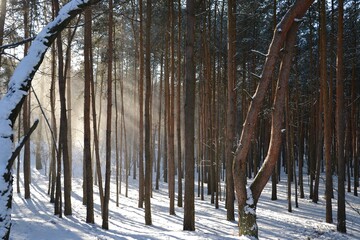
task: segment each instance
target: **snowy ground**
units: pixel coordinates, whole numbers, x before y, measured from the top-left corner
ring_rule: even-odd
[[[226,211],[224,207],[224,201],[220,201],[220,209],[216,209],[210,202],[209,196],[203,201],[196,197],[196,232],[182,231],[183,209],[176,207],[176,216],[169,216],[169,200],[167,196],[166,185],[162,183],[160,191],[153,191],[152,206],[152,214],[153,226],[144,226],[144,210],[137,207],[137,182],[129,178],[130,184],[128,198],[124,197],[125,187],[123,182],[119,208],[115,203],[115,185],[112,185],[112,199],[110,203],[110,210],[109,231],[101,230],[101,218],[99,200],[96,187],[94,188],[95,194],[95,225],[85,223],[86,209],[82,204],[82,180],[74,178],[73,183],[72,203],[73,209],[73,216],[61,218],[53,215],[53,206],[49,201],[47,194],[48,178],[34,169],[32,175],[31,200],[24,200],[22,194],[14,193],[13,210],[12,218],[13,222],[10,238],[16,240],[34,239],[38,240],[93,239],[221,239],[237,239],[237,223],[226,221]],[[347,234],[341,234],[336,231],[336,216],[337,202],[333,199],[333,214],[334,224],[325,224],[325,210],[323,194],[324,190],[320,190],[321,196],[318,204],[314,204],[307,198],[299,200],[299,209],[293,204],[293,213],[287,212],[286,181],[284,177],[278,187],[278,201],[271,201],[271,184],[268,184],[261,197],[257,209],[260,239],[360,239],[360,214],[353,209],[360,210],[360,197],[354,197],[352,193],[347,193],[346,197],[351,206],[347,205]],[[305,185],[305,189],[307,192],[309,186]]]

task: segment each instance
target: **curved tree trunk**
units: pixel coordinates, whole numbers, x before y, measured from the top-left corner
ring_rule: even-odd
[[[274,106],[272,127],[270,144],[268,153],[262,166],[248,191],[246,189],[246,160],[251,142],[251,138],[255,129],[255,124],[273,73],[274,68],[281,48],[286,40],[286,48],[288,48],[284,57],[279,75],[279,86],[286,84],[290,70],[291,58],[291,51],[295,42],[298,23],[295,19],[301,19],[313,1],[310,0],[306,1],[296,1],[286,14],[278,25],[274,32],[274,36],[270,46],[263,70],[261,79],[251,103],[246,118],[244,122],[241,137],[235,155],[233,169],[235,189],[238,202],[239,220],[239,235],[249,235],[257,237],[258,233],[256,221],[256,204],[260,196],[262,191],[271,175],[279,154],[281,142],[281,129],[283,109],[285,97],[284,91],[284,87],[279,88],[274,101]]]

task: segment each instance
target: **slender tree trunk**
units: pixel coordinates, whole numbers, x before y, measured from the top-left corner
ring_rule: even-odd
[[[337,47],[337,59],[336,64],[337,68],[336,75],[336,129],[337,149],[338,175],[338,201],[337,220],[338,220],[337,227],[337,231],[345,233],[346,231],[346,222],[345,199],[345,169],[344,146],[344,142],[345,137],[344,130],[345,126],[344,122],[344,90],[343,77],[344,73],[343,58],[343,0],[339,0],[338,11],[338,24]],[[353,151],[357,151],[354,148]]]
[[[144,63],[143,40],[143,1],[139,0],[140,27],[139,34],[139,61],[140,65],[139,84],[139,192],[138,207],[143,209],[144,193],[144,151],[143,147],[144,141],[144,133],[143,126],[144,128],[143,118],[144,114],[143,112],[144,108],[143,104],[144,104],[143,98],[144,74]]]
[[[324,153],[326,168],[326,187],[325,191],[326,203],[326,223],[332,223],[332,207],[331,202],[332,194],[332,178],[331,155],[331,116],[329,106],[329,95],[329,91],[327,81],[327,74],[326,65],[327,67],[326,58],[326,11],[325,7],[326,3],[326,0],[322,0],[320,10],[320,72],[321,88],[323,101],[324,119],[324,144],[325,146]]]
[[[352,134],[352,156],[354,168],[354,196],[358,196],[359,178],[359,174],[360,140],[360,135],[359,137],[360,132],[358,124],[359,120],[359,104],[354,103],[360,100],[356,100],[356,94],[359,90],[358,88],[359,84],[356,83],[356,79],[357,74],[356,67],[357,66],[356,61],[356,57],[354,57],[352,65],[352,84],[351,96],[352,100],[351,115],[351,128],[353,129]],[[357,1],[353,0],[353,8],[352,6],[353,12],[352,29],[356,30],[357,24],[357,19],[359,18],[357,6]],[[353,31],[353,46],[355,50],[354,56],[358,56],[357,55],[357,31]]]
[[[53,132],[54,136],[54,142],[51,148],[51,155],[49,176],[50,186],[49,190],[50,196],[50,202],[53,203],[55,202],[55,197],[56,175],[56,165],[57,145],[56,147],[57,141],[57,127],[55,113],[55,80],[56,56],[55,45],[54,45],[51,50],[51,75],[50,96],[51,120],[51,128]],[[55,16],[55,13],[53,9],[53,13]]]
[[[170,56],[171,54],[170,63],[170,74],[171,72],[170,79],[169,100],[170,104],[169,104],[168,133],[168,148],[167,146],[168,154],[168,169],[169,167],[168,184],[170,201],[170,205],[169,210],[170,215],[175,215],[175,172],[174,149],[174,110],[175,104],[174,106],[175,94],[175,64],[174,35],[174,25],[175,27],[174,21],[175,19],[174,14],[174,10],[173,1],[169,1],[169,8],[170,30]]]
[[[314,160],[316,159],[316,169],[314,173],[315,181],[313,191],[312,201],[317,204],[319,197],[319,190],[320,174],[321,160],[323,153],[323,138],[322,117],[322,110],[323,106],[322,102],[323,100],[322,95],[324,94],[321,90],[319,95],[317,107],[317,111],[315,111],[316,117],[315,116],[316,122],[315,126],[316,126],[317,131],[316,132],[316,157]]]
[[[182,59],[181,52],[181,36],[182,32],[181,27],[182,26],[181,15],[182,10],[181,5],[181,0],[178,0],[178,37],[177,56],[178,60],[177,63],[178,67],[177,68],[177,137],[178,165],[178,202],[177,206],[181,208],[183,204],[182,181],[183,176],[182,165],[182,150],[181,125],[181,102],[182,104],[181,97],[181,86],[182,70],[181,57]]]
[[[86,172],[84,180],[85,181],[86,197],[86,223],[94,223],[94,216],[93,185],[93,176],[91,154],[91,141],[90,118],[90,106],[91,102],[90,95],[91,88],[90,87],[92,76],[92,69],[91,64],[92,64],[90,51],[92,46],[91,42],[92,20],[92,12],[91,8],[85,9],[84,43],[84,72],[85,76],[84,85],[84,150],[85,172]]]
[[[96,171],[95,178],[97,177],[96,181],[98,182],[99,194],[101,207],[101,211],[103,209],[104,191],[103,189],[102,176],[100,158],[99,142],[99,138],[98,133],[99,135],[96,109],[96,93],[95,88],[94,77],[91,73],[90,76],[90,80],[91,100],[92,122],[93,122],[92,127],[93,136],[94,140],[95,160],[95,167]],[[89,47],[90,51],[90,72],[93,72],[93,60],[92,47]],[[101,113],[101,108],[100,106],[99,112]],[[100,94],[100,100],[102,96]],[[101,106],[101,101],[100,104]]]
[[[108,43],[107,56],[108,60],[107,65],[108,69],[107,76],[107,110],[106,133],[106,156],[105,179],[105,187],[103,207],[102,216],[103,221],[102,224],[102,228],[107,230],[109,227],[108,219],[109,217],[109,211],[110,189],[111,163],[111,147],[112,111],[112,82],[113,60],[113,1],[109,0],[109,4],[108,27]]]
[[[273,173],[271,178],[272,182],[272,193],[271,200],[277,200],[277,191],[278,175],[277,166],[275,166],[273,170]],[[273,32],[276,28],[277,24],[277,0],[273,0]],[[269,102],[273,102],[275,95],[276,82],[274,79],[272,82],[272,94],[271,101]],[[270,141],[270,134],[267,135],[269,135],[266,139],[265,141]],[[268,151],[269,145],[268,143],[266,151]],[[271,126],[271,123],[268,124]]]
[[[41,123],[41,122],[39,123],[40,127],[37,134],[36,145],[36,151],[35,155],[36,161],[36,169],[38,170],[42,170],[43,166],[42,165],[42,151],[41,147],[43,142],[42,139],[42,133],[41,128],[42,130]]]
[[[151,21],[151,17],[152,9],[151,0],[147,0],[146,11],[146,42],[145,49],[146,55],[145,62],[146,60],[145,67],[146,82],[145,103],[145,164],[146,162],[145,171],[145,192],[144,196],[145,208],[145,225],[152,225],[151,210],[151,195],[152,181],[151,176],[152,168],[150,147],[151,141],[151,124],[150,126],[151,120],[150,109],[151,87],[151,74],[150,57],[151,59],[150,52],[150,47],[151,47],[150,43]]]
[[[299,167],[299,181],[298,179],[299,184],[300,198],[304,198],[305,197],[304,190],[303,172],[304,158],[304,123],[300,120],[299,124],[298,139],[298,158],[299,164],[298,169]]]
[[[121,116],[122,120],[121,122],[122,126],[119,127],[122,129],[122,134],[124,138],[124,154],[126,173],[125,175],[126,179],[126,197],[128,197],[128,187],[129,163],[129,159],[127,143],[127,134],[125,117],[124,110],[124,87],[124,80],[125,79],[121,78],[120,85],[121,103]],[[121,178],[121,173],[120,175],[120,180]]]
[[[30,199],[30,188],[31,168],[30,145],[30,141],[27,141],[24,146],[23,161],[24,183],[24,198],[26,199]],[[30,127],[30,110],[29,106],[30,102],[30,95],[28,95],[25,99],[23,107],[23,131],[24,133],[28,132],[28,131]],[[29,21],[30,1],[28,0],[23,1],[24,7],[24,37],[25,39],[29,38],[30,32]],[[24,56],[26,56],[28,52],[29,45],[27,42],[24,47]]]
[[[17,162],[16,177],[17,193],[18,193],[22,192],[20,190],[20,153],[17,158]],[[18,120],[18,139],[22,138],[21,137],[21,115],[19,115]],[[50,182],[51,184],[50,177],[49,179],[49,188],[50,186]],[[48,194],[50,193],[50,187],[49,189]]]
[[[116,171],[116,205],[118,208],[119,204],[119,192],[121,185],[121,177],[119,180],[120,170],[120,166],[119,147],[119,136],[118,121],[119,117],[118,102],[117,91],[118,93],[117,81],[118,83],[117,74],[117,65],[116,58],[114,58],[114,91],[115,111],[115,130],[114,128],[115,134],[115,151]],[[114,30],[114,39],[116,39],[115,34],[116,33]]]
[[[288,212],[292,212],[292,200],[291,202],[292,194],[291,184],[292,180],[292,167],[293,169],[292,162],[292,158],[293,154],[292,149],[292,145],[290,137],[291,133],[290,132],[290,118],[289,99],[289,90],[288,88],[284,91],[286,91],[285,104],[285,126],[286,132],[285,130],[285,135],[286,143],[285,141],[286,161],[287,182],[287,192],[288,208]]]
[[[158,190],[159,190],[160,171],[161,159],[161,119],[162,113],[161,115],[162,105],[162,101],[163,75],[163,54],[161,56],[160,69],[160,73],[159,96],[159,106],[158,119],[159,117],[158,126],[158,148],[157,161],[156,180],[156,185],[155,189]]]
[[[315,177],[316,161],[316,137],[310,137],[310,133],[311,134],[315,132],[315,136],[318,129],[316,129],[316,124],[317,114],[315,113],[309,117],[309,122],[307,131],[307,135],[308,151],[309,152],[308,157],[308,164],[309,168],[308,169],[310,176],[310,184],[309,188],[310,195],[310,199],[313,199],[314,193],[314,188],[313,186]],[[313,28],[312,23],[313,25],[312,11],[309,11],[309,49],[313,49]],[[313,75],[315,75],[315,73],[313,69],[314,65],[314,62],[313,51],[310,51],[309,56],[309,77],[312,81],[313,79]],[[316,111],[314,106],[313,105],[312,110],[312,111]]]
[[[68,45],[66,51],[65,77],[67,82],[67,89],[66,87],[67,92],[66,94],[67,100],[68,120],[68,131],[67,135],[68,149],[69,162],[70,170],[70,179],[72,176],[72,144],[73,146],[72,139],[72,101],[71,72],[71,43],[72,41],[77,28],[75,28],[73,34],[71,30],[72,29],[68,29]],[[79,17],[78,21],[78,23],[80,19]]]
[[[186,27],[185,68],[185,103],[184,107],[185,117],[185,126],[184,130],[185,134],[185,181],[184,204],[184,211],[183,230],[195,231],[195,215],[194,192],[194,169],[195,165],[194,152],[194,132],[195,99],[195,78],[194,55],[194,41],[195,37],[194,33],[195,29],[195,6],[194,0],[186,0]]]
[[[235,17],[236,9],[236,0],[228,0],[228,53],[227,68],[228,72],[227,101],[226,134],[226,163],[226,197],[227,219],[229,221],[235,221],[234,210],[234,182],[233,178],[232,169],[234,156],[233,151],[234,153],[235,130],[234,132],[235,127],[236,103],[236,71],[235,67],[236,55],[236,15]]]

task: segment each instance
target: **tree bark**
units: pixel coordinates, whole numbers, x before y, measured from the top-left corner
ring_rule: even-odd
[[[173,1],[169,1],[169,5],[170,35],[170,74],[171,72],[170,79],[169,98],[168,133],[168,142],[167,146],[168,154],[168,185],[170,201],[169,212],[170,215],[175,215],[175,176],[174,145],[174,110],[175,104],[174,106],[175,94],[175,58],[174,53],[175,55],[174,45],[175,47],[174,40],[174,26],[175,28],[174,19],[175,19],[174,14],[174,10]]]
[[[143,121],[144,111],[143,91],[144,85],[144,66],[143,37],[143,1],[139,0],[140,27],[139,34],[139,59],[140,67],[139,72],[140,70],[139,79],[139,192],[138,207],[143,209],[144,193],[144,151],[143,147],[144,141],[144,131],[143,129],[144,125]]]
[[[158,190],[159,190],[160,171],[161,159],[161,118],[162,114],[161,113],[162,107],[162,103],[163,81],[163,54],[161,55],[160,66],[160,73],[159,96],[159,103],[158,122],[158,146],[157,161],[156,180],[156,184],[155,189]]]
[[[183,204],[182,181],[183,176],[182,165],[182,154],[181,121],[181,86],[182,88],[181,81],[182,76],[181,51],[181,36],[182,32],[181,28],[182,24],[181,19],[181,14],[182,10],[181,5],[181,0],[178,0],[178,35],[177,58],[178,58],[177,65],[177,119],[177,142],[178,164],[178,202],[177,206],[182,208]]]
[[[234,187],[234,182],[232,170],[234,156],[233,152],[234,152],[235,133],[234,129],[236,124],[235,122],[236,110],[236,68],[235,70],[236,62],[236,19],[235,15],[236,11],[236,0],[228,0],[228,52],[227,69],[228,73],[227,75],[228,79],[227,92],[227,106],[226,129],[226,151],[225,149],[226,159],[225,165],[226,169],[226,197],[227,219],[229,221],[235,221],[234,210],[234,200],[235,196]]]
[[[194,192],[194,169],[195,165],[194,152],[194,125],[195,103],[195,80],[194,53],[194,46],[195,16],[194,9],[195,11],[194,0],[186,0],[186,32],[185,61],[185,103],[184,107],[185,117],[185,124],[184,128],[185,134],[185,181],[184,204],[184,211],[183,230],[195,231],[195,215]]]
[[[320,82],[322,94],[323,101],[324,121],[324,153],[326,169],[325,168],[326,174],[325,197],[326,199],[326,223],[332,223],[332,207],[331,202],[332,194],[332,179],[331,156],[331,117],[329,105],[329,95],[330,95],[328,87],[327,78],[327,68],[326,45],[326,11],[325,7],[326,3],[326,0],[322,0],[320,6],[320,69]]]
[[[26,199],[30,199],[30,186],[31,170],[30,141],[29,141],[25,143],[23,157],[23,161],[24,183],[24,198]],[[25,134],[29,129],[30,125],[30,106],[29,108],[30,100],[30,95],[28,95],[25,99],[23,109],[23,130]],[[30,1],[27,0],[23,2],[24,6],[24,37],[25,39],[29,38],[30,33],[29,32],[29,17],[30,5]],[[28,53],[29,44],[27,42],[24,46],[24,55],[25,57]]]
[[[152,182],[151,175],[152,169],[150,145],[151,145],[151,122],[150,109],[151,87],[151,69],[150,62],[151,54],[150,50],[151,44],[150,46],[151,15],[152,11],[151,0],[147,0],[146,11],[146,42],[145,49],[146,53],[145,64],[146,84],[145,101],[145,164],[146,162],[145,171],[145,192],[144,196],[145,210],[145,225],[152,225],[151,210],[151,192]]]
[[[337,227],[337,231],[345,233],[346,231],[346,222],[345,199],[345,168],[344,147],[345,137],[344,130],[345,126],[344,115],[344,83],[343,48],[343,0],[338,0],[338,25],[337,48],[337,59],[336,64],[337,68],[336,75],[336,128],[337,150],[338,176],[338,201],[337,220],[338,220]]]
[[[105,181],[105,187],[103,207],[102,216],[102,228],[108,231],[109,227],[108,219],[109,217],[109,211],[110,189],[111,165],[111,142],[112,120],[112,91],[113,93],[112,84],[113,58],[113,1],[109,0],[109,4],[108,27],[108,43],[107,56],[108,60],[107,65],[108,69],[107,70],[107,110],[106,133],[106,152]]]
[[[90,118],[90,106],[91,102],[90,95],[91,89],[92,69],[91,64],[92,64],[90,51],[92,51],[91,35],[92,27],[92,12],[91,8],[85,9],[84,43],[84,72],[85,76],[84,83],[84,151],[85,171],[84,185],[86,185],[86,223],[94,223],[94,212],[93,189],[93,175],[91,155],[91,141]]]

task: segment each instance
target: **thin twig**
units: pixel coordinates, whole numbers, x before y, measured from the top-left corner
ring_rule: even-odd
[[[44,111],[37,95],[33,87],[33,85],[32,87],[31,85],[32,91],[37,101],[43,116],[44,116],[44,118],[51,133],[51,134],[57,155],[59,154],[56,142],[57,142],[53,131],[51,127],[47,117]]]

